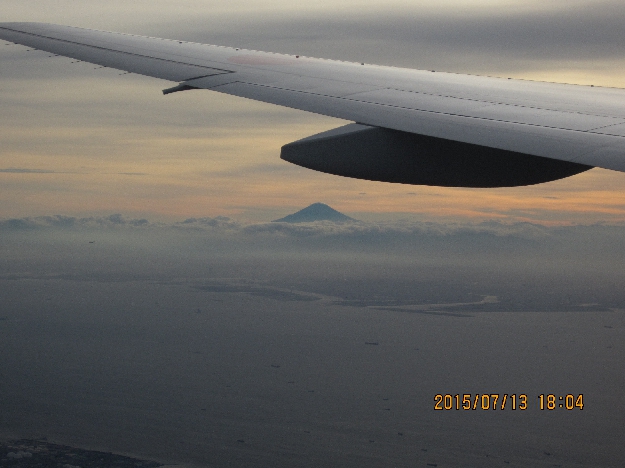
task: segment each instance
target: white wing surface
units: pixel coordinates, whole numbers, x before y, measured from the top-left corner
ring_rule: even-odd
[[[360,125],[285,146],[283,158],[302,165],[327,172],[375,180],[436,185],[485,186],[523,185],[557,179],[595,167],[625,171],[625,90],[598,87],[567,85],[396,68],[285,55],[38,23],[0,23],[0,38],[91,63],[181,83],[165,92],[197,88],[207,89],[352,121]],[[430,172],[427,177],[377,177],[378,169],[366,170],[372,159],[383,165],[393,165],[413,164],[411,170]],[[450,181],[436,174],[442,171],[465,172],[476,161],[475,174],[486,174],[483,181],[462,183],[462,177]],[[333,168],[334,160],[345,153],[346,145],[354,150],[342,164],[359,164],[363,167],[354,174]],[[535,175],[542,171],[552,171],[544,176],[515,179],[514,174],[528,169]],[[303,164],[296,153],[305,146],[309,163]],[[328,141],[343,149],[328,157]],[[421,156],[428,162],[425,166],[412,163]],[[325,163],[315,168],[316,160],[326,157]],[[553,169],[545,169],[543,158],[547,158]],[[496,181],[505,172],[509,173],[506,181]],[[324,140],[323,154],[315,144]]]

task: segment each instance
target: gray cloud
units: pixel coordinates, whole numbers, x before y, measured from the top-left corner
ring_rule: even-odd
[[[409,9],[405,11],[394,10],[360,14],[351,11],[341,15],[334,14],[330,16],[322,14],[280,17],[264,21],[228,17],[215,27],[207,28],[204,19],[188,22],[183,27],[170,23],[158,27],[156,33],[176,34],[190,40],[289,53],[412,67],[428,67],[434,64],[455,71],[460,67],[475,69],[524,69],[544,66],[545,61],[589,61],[622,59],[625,55],[625,30],[622,26],[625,18],[625,3],[611,1],[578,4],[560,3],[549,9],[526,9],[520,10],[502,8],[487,10],[461,11],[455,14]]]
[[[82,218],[60,215],[45,216],[18,218],[0,220],[0,231],[9,231],[38,230],[55,228],[60,229],[85,228],[98,229],[117,226],[138,227],[151,225],[147,219],[128,219],[120,214],[114,214],[104,217],[88,217]]]
[[[240,230],[241,224],[227,217],[222,216],[218,216],[214,218],[207,217],[201,218],[189,218],[181,222],[175,223],[172,225],[177,228],[194,229],[202,230],[206,228],[228,230]]]
[[[548,235],[550,229],[541,225],[526,223],[505,224],[493,221],[476,224],[449,224],[418,222],[400,222],[382,223],[362,222],[358,221],[352,222],[336,223],[325,221],[293,224],[289,223],[260,223],[243,226],[242,231],[246,234],[252,235],[263,234],[300,237],[339,237],[367,238],[379,240],[383,237],[451,237],[456,236],[479,235],[506,237],[516,237],[529,240],[542,238]]]
[[[36,174],[40,174],[56,173],[55,171],[49,170],[37,169],[15,168],[3,168],[5,169],[0,169],[0,173],[13,173],[26,174],[31,173]]]

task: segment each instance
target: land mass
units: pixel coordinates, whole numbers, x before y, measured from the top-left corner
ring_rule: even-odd
[[[355,221],[355,220],[341,213],[327,205],[322,203],[315,203],[295,213],[289,215],[280,219],[275,220],[272,222],[301,223],[306,222],[323,221],[342,222]]]
[[[36,468],[107,468],[111,467],[124,468],[156,468],[164,466],[157,462],[143,460],[107,452],[96,451],[49,443],[41,440],[22,439],[0,443],[0,463],[3,467]]]

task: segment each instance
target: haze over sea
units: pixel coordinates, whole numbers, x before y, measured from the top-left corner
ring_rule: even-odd
[[[2,236],[0,348],[0,430],[5,438],[42,438],[65,444],[127,454],[162,462],[206,466],[618,466],[623,458],[623,338],[625,333],[623,279],[624,227],[599,225],[552,228],[526,223],[507,225],[496,222],[456,226],[428,223],[315,222],[246,224],[224,217],[161,223],[115,216],[83,219],[57,216],[8,220],[0,223]],[[528,394],[527,410],[434,411],[434,395],[439,394]],[[583,395],[584,409],[539,410],[538,394]]]

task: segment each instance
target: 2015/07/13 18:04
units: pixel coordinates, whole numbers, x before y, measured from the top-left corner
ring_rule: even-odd
[[[529,407],[527,394],[494,394],[438,394],[434,396],[434,410],[502,410],[506,409],[517,410],[527,410]],[[583,410],[583,394],[568,394],[564,395],[546,394],[541,394],[537,396],[538,404],[536,408],[542,410],[550,410],[561,409],[572,410],[576,409]]]

